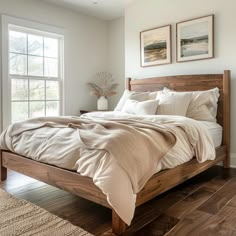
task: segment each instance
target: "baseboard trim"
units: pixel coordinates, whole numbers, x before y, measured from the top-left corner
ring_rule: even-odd
[[[230,156],[230,160],[231,162],[230,167],[235,168],[236,168],[236,153],[231,153]]]
[[[230,167],[232,168],[236,168],[236,153],[231,153],[230,156]],[[220,162],[216,165],[223,166],[223,160],[222,162]]]

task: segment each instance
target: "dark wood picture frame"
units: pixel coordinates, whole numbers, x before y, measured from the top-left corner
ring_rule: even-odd
[[[172,63],[172,31],[170,23],[169,25],[148,29],[140,32],[140,63],[141,67],[157,66],[158,65],[168,64]],[[150,44],[145,46],[145,39],[146,43],[150,42]],[[153,41],[156,43],[154,43],[150,41],[156,40],[157,42]],[[145,48],[146,46],[146,54],[145,52]],[[156,58],[159,56],[161,58]],[[147,47],[148,47],[150,48],[148,50]]]
[[[182,62],[200,60],[214,58],[214,14],[200,17],[176,23],[176,62]]]

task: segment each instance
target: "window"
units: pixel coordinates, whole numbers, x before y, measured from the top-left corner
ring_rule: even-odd
[[[7,16],[2,16],[2,67],[3,71],[2,76],[2,123],[4,128],[11,123],[41,116],[55,116],[63,114],[63,68],[64,60],[63,56],[64,32],[62,29],[16,18]]]
[[[32,32],[32,30],[22,29],[22,30],[18,27],[10,26],[9,29],[9,77],[11,84],[11,121],[15,122],[31,118],[42,116],[56,116],[60,114],[60,104],[61,98],[60,93],[61,81],[62,79],[60,75],[60,61],[59,63],[60,53],[59,47],[60,41],[58,37],[50,37],[43,33]]]

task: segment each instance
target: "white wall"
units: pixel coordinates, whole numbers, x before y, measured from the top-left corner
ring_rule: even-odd
[[[108,34],[108,71],[109,71],[113,74],[115,79],[119,84],[118,91],[117,89],[118,94],[114,96],[109,98],[109,109],[114,109],[120,97],[121,97],[125,87],[125,79],[124,81],[125,75],[125,46],[124,17],[122,17],[111,21],[109,21]]]
[[[25,19],[34,21],[45,24],[53,25],[59,27],[64,28],[66,32],[65,39],[65,115],[78,115],[80,108],[96,108],[96,102],[94,98],[88,95],[89,91],[86,82],[93,80],[93,78],[96,72],[107,70],[108,56],[108,23],[105,21],[99,20],[95,18],[76,13],[72,11],[37,0],[0,0],[0,14],[4,14]]]
[[[236,8],[236,0],[230,0],[225,1],[219,0],[180,0],[176,1],[170,0],[138,0],[126,8],[125,15],[125,71],[126,77],[141,78],[155,76],[169,75],[186,74],[211,73],[222,73],[224,69],[230,69],[232,77],[231,84],[231,152],[235,153],[231,156],[236,156],[236,123],[234,122],[236,119],[236,107],[234,103],[236,99],[236,29],[235,24],[236,20],[236,16],[235,12]],[[213,59],[192,62],[178,63],[175,62],[175,23],[210,14],[215,14],[215,58]],[[173,64],[143,68],[140,67],[139,32],[150,28],[161,26],[168,24],[172,24],[173,28],[172,42],[173,56]]]

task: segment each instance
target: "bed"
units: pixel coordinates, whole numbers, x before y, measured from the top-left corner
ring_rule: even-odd
[[[162,171],[152,176],[141,191],[137,194],[136,207],[152,199],[162,193],[198,174],[218,163],[222,161],[225,168],[229,168],[230,164],[229,150],[230,146],[230,71],[224,71],[224,74],[191,75],[177,76],[160,77],[145,79],[133,80],[129,78],[126,81],[126,88],[132,91],[157,91],[165,87],[179,91],[186,91],[207,90],[216,87],[220,88],[220,96],[218,104],[217,117],[217,121],[223,128],[223,132],[222,145],[216,148],[216,158],[211,161],[207,161],[200,164],[194,159],[173,169]],[[1,182],[7,179],[7,169],[13,170],[62,189],[69,192],[99,204],[109,208],[111,208],[107,201],[106,197],[98,187],[93,182],[91,178],[82,176],[78,173],[35,161],[5,150],[1,150],[0,157],[0,172]],[[112,232],[119,235],[125,232],[127,226],[112,208]]]

